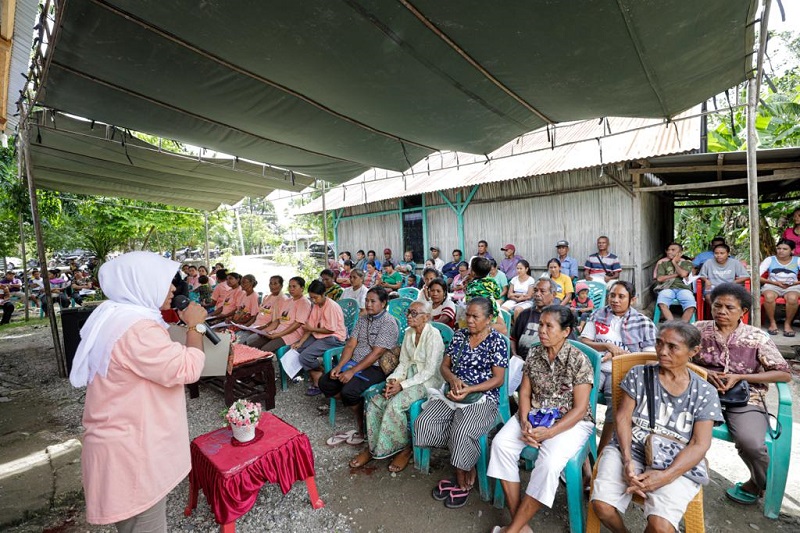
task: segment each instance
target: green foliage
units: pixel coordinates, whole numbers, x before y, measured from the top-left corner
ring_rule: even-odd
[[[306,290],[311,280],[319,279],[320,267],[316,260],[307,253],[296,253],[276,251],[273,260],[280,265],[290,266],[296,269],[297,275],[302,277],[306,282]]]
[[[282,241],[277,215],[273,204],[265,198],[256,198],[246,197],[241,204],[239,218],[242,225],[242,232],[246,254],[263,254],[280,245]]]
[[[323,231],[324,227],[322,213],[318,214],[300,215],[294,217],[293,225],[302,233],[312,235],[312,239],[323,241]],[[311,193],[300,196],[291,201],[290,208],[300,207],[309,203],[313,200],[321,196],[321,189],[314,189]],[[329,211],[327,215],[328,242],[333,242],[334,238],[333,223],[333,213]]]

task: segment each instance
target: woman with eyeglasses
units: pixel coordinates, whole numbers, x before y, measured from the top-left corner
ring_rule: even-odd
[[[386,310],[388,302],[388,292],[381,287],[373,287],[367,292],[365,307],[366,314],[359,318],[351,336],[346,343],[338,363],[331,371],[320,378],[318,387],[326,397],[341,399],[342,403],[353,411],[357,425],[357,431],[347,437],[347,443],[353,445],[361,445],[365,439],[362,393],[371,386],[385,380],[385,375],[380,365],[380,359],[383,354],[397,345],[399,330],[397,322]]]
[[[373,396],[367,405],[367,428],[368,446],[349,463],[351,468],[361,467],[371,460],[394,457],[388,468],[390,472],[399,472],[406,468],[412,453],[408,423],[408,410],[415,401],[427,398],[427,388],[439,388],[444,383],[439,368],[443,359],[444,345],[440,332],[430,323],[431,303],[426,301],[416,301],[410,305],[407,314],[408,325],[401,350],[398,365],[394,372],[387,377],[384,393]]]

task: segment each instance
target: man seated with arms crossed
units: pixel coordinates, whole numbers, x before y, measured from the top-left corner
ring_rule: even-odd
[[[451,284],[453,279],[459,274],[458,266],[462,261],[462,251],[458,249],[454,249],[452,253],[452,257],[453,261],[447,263],[442,267],[441,271],[446,280],[449,286]]]

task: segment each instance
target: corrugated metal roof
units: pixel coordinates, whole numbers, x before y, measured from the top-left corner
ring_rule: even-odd
[[[6,132],[10,134],[16,130],[19,118],[17,114],[17,102],[27,81],[23,74],[28,74],[33,38],[33,30],[38,14],[38,0],[16,0],[13,40],[7,92],[6,118],[7,116]]]
[[[416,164],[405,174],[374,168],[326,193],[326,209],[333,210],[384,200],[494,182],[503,181],[618,163],[654,156],[683,153],[699,149],[700,120],[695,109],[682,114],[669,124],[657,119],[621,118],[615,117],[603,121],[596,119],[560,124],[554,128],[537,130],[513,140],[487,156],[450,152],[433,154]],[[319,198],[299,209],[298,213],[322,212],[322,200]]]

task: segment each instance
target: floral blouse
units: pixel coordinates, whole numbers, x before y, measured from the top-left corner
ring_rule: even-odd
[[[723,339],[713,320],[695,322],[695,326],[701,331],[701,351],[694,357],[696,363],[713,371],[740,374],[753,374],[773,370],[790,372],[789,366],[774,343],[765,332],[760,329],[740,322],[736,329],[731,333],[727,340]],[[768,390],[768,384],[756,383],[749,383],[750,389],[761,394],[751,394],[750,404],[762,406],[761,396]]]
[[[566,341],[551,364],[545,347],[538,345],[530,351],[523,367],[523,375],[527,375],[531,383],[531,410],[542,408],[558,408],[563,415],[572,410],[574,403],[573,390],[575,385],[588,384],[592,385],[594,381],[594,372],[592,364],[584,354]],[[589,405],[582,421],[594,422]]]
[[[455,333],[452,343],[448,348],[445,357],[451,357],[451,371],[467,385],[475,385],[485,382],[493,377],[492,367],[508,368],[508,353],[506,341],[500,333],[492,329],[487,337],[477,347],[473,348],[469,345],[469,336],[463,329]],[[484,392],[488,400],[498,404],[499,398],[499,387]]]

